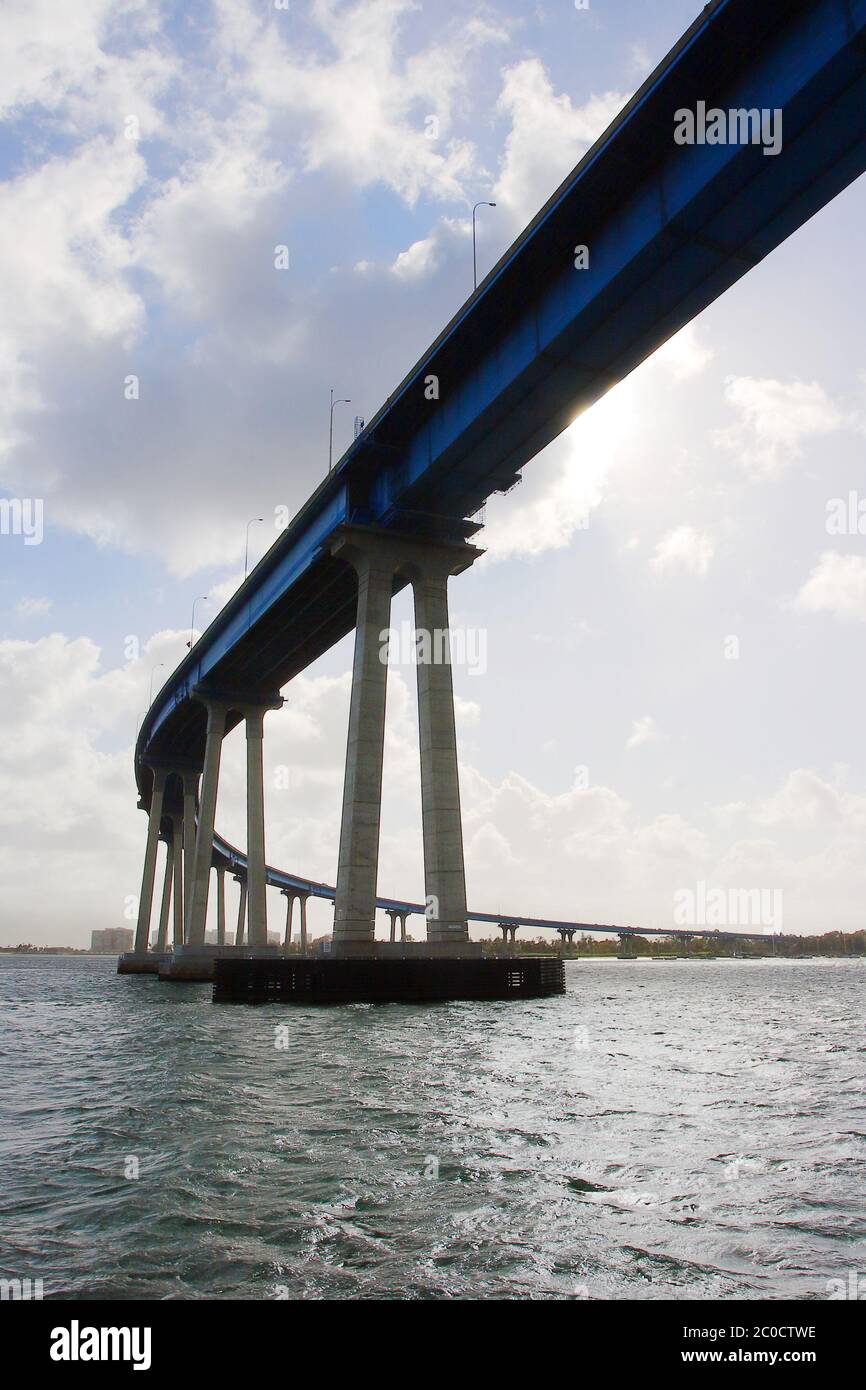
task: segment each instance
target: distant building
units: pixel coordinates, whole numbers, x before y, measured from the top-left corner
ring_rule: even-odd
[[[93,930],[91,936],[91,953],[104,954],[119,954],[133,949],[134,933],[131,928],[109,928],[101,930]]]

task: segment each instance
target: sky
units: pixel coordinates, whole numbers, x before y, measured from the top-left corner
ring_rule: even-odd
[[[241,580],[248,520],[252,562],[275,538],[280,507],[294,515],[327,471],[329,389],[352,400],[335,411],[336,454],[349,446],[355,413],[369,419],[472,290],[471,206],[479,200],[479,271],[490,268],[698,13],[697,0],[595,0],[583,11],[568,0],[426,0],[75,0],[3,0],[0,24],[0,500],[21,501],[34,524],[0,532],[0,943],[88,945],[92,928],[129,925],[139,887],[146,823],[136,806],[132,747],[150,695],[180,660],[191,631],[210,621]],[[866,362],[862,249],[866,187],[861,179],[531,461],[516,490],[487,504],[481,561],[450,586],[454,630],[483,640],[485,661],[455,666],[468,896],[477,910],[651,927],[673,927],[677,894],[704,888],[781,894],[786,932],[862,929],[866,913],[866,753],[861,735],[866,586]],[[265,721],[268,862],[329,882],[335,878],[352,647],[348,637],[285,689],[286,708]],[[415,671],[404,661],[390,671],[379,891],[423,898]],[[244,845],[243,738],[227,739],[217,828]],[[330,930],[332,909],[312,905],[314,931]],[[394,601],[395,626],[412,615],[406,594]],[[280,927],[285,903],[273,892],[269,926]]]

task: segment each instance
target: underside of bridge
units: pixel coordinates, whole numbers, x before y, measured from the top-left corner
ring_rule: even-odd
[[[307,999],[400,997],[401,970],[407,998],[432,997],[511,997],[562,992],[562,973],[486,961],[467,931],[470,919],[498,924],[512,944],[520,923],[566,933],[582,925],[467,911],[449,643],[448,584],[484,553],[470,543],[478,528],[470,519],[489,495],[512,488],[523,466],[582,412],[866,169],[866,0],[713,0],[389,398],[168,680],[145,717],[136,747],[136,779],[148,827],[135,950],[119,962],[120,971],[196,979],[217,975],[220,997]],[[354,628],[356,636],[336,887],[266,866],[263,773],[263,732],[289,681]],[[439,658],[417,663],[425,886],[424,904],[377,897],[387,663],[380,655],[393,595],[412,587],[417,631],[444,635]],[[334,931],[326,970],[307,950],[307,974],[267,942],[267,885],[300,902],[303,946],[310,895],[334,900]],[[242,853],[216,835],[221,748],[225,734],[243,721],[247,746],[247,848]],[[679,117],[710,108],[753,136],[763,130],[762,113],[771,115],[780,139],[678,140]],[[241,881],[240,914],[233,944],[227,941],[225,871]],[[158,930],[150,940],[159,839],[168,845]],[[214,869],[217,888],[217,943],[205,943],[205,925]],[[411,912],[425,915],[426,941],[408,942],[404,923]],[[374,941],[376,906],[392,912],[391,941]],[[633,931],[621,929],[627,959]]]

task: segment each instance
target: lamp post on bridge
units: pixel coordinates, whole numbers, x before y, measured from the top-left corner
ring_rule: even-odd
[[[496,208],[496,203],[482,200],[474,205],[472,213],[473,262],[474,289],[477,289],[477,240],[476,217],[478,207],[486,206],[492,208]]]
[[[193,639],[195,620],[195,613],[196,607],[199,602],[207,601],[208,596],[199,596],[193,600],[191,617],[190,638],[187,644],[188,647],[191,651],[193,644]]]
[[[332,470],[333,464],[333,425],[334,411],[337,406],[341,404],[351,404],[351,398],[346,398],[339,400],[334,400],[334,389],[331,387],[330,396],[330,414],[329,437],[329,474]]]
[[[249,541],[249,534],[251,525],[263,522],[264,518],[253,518],[248,521],[246,527],[245,553],[244,566],[244,579],[247,579],[248,569]]]

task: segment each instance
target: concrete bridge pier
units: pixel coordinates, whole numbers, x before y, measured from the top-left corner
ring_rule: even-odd
[[[157,854],[167,776],[166,769],[158,768],[153,770],[153,786],[148,821],[148,827],[134,947],[135,956],[144,957],[148,952]]]
[[[413,585],[416,634],[424,634],[428,643],[427,659],[417,661],[417,680],[426,902],[433,907],[433,915],[427,918],[427,939],[437,943],[469,941],[457,748],[451,663],[448,579],[469,567],[482,552],[464,543],[429,542],[417,547],[417,553],[403,568]]]
[[[311,894],[303,891],[297,894],[300,912],[300,948],[303,955],[307,955],[308,945],[307,905]]]
[[[204,944],[215,821],[222,743],[231,706],[225,701],[194,691],[194,695],[205,707],[207,715],[206,745],[193,858],[191,878],[187,891],[188,919],[185,935],[186,946],[199,946]]]
[[[248,938],[250,947],[268,946],[267,923],[265,837],[263,760],[263,727],[265,714],[270,710],[279,710],[284,701],[278,694],[253,703],[246,702],[237,706],[244,716],[246,728],[247,766],[247,873],[248,895]]]
[[[174,812],[171,817],[173,854],[173,947],[183,946],[184,942],[185,919],[184,914],[184,883],[183,812]]]
[[[620,950],[618,956],[618,960],[627,960],[636,961],[638,958],[636,947],[636,939],[634,933],[619,933]]]
[[[385,909],[390,922],[390,927],[389,942],[394,943],[397,939],[396,934],[397,920],[401,915],[397,910]]]
[[[201,768],[188,767],[181,770],[182,807],[183,855],[183,894],[184,940],[188,940],[189,924],[189,901],[193,879],[197,816],[198,793],[201,774]]]
[[[165,953],[167,946],[167,939],[172,890],[174,850],[174,844],[173,835],[164,837],[166,845],[166,855],[161,906],[158,931],[154,949],[157,954]]]
[[[386,537],[350,530],[336,541],[332,551],[353,566],[358,580],[357,618],[335,904],[333,947],[334,953],[373,953],[376,901],[387,678],[387,660],[381,660],[382,634],[389,628],[394,571],[393,553]]]
[[[448,621],[447,579],[470,565],[481,552],[470,545],[359,527],[344,527],[332,543],[332,553],[354,568],[358,584],[356,633],[336,892],[333,954],[376,955],[374,942],[388,656],[384,640],[389,629],[392,593],[398,576],[413,583],[416,631],[423,640],[417,665],[425,889],[432,913],[427,919],[428,944],[435,947],[469,947]]]
[[[294,890],[290,889],[282,889],[282,895],[287,899],[287,909],[283,945],[283,949],[288,949],[291,945],[293,918],[295,898]]]
[[[235,945],[239,946],[243,945],[247,910],[247,882],[245,877],[238,875],[234,879],[240,886],[240,891],[239,906],[235,938]]]
[[[307,932],[307,903],[311,893],[302,890],[292,889],[282,889],[282,894],[287,898],[287,910],[284,939],[284,950],[291,946],[294,911],[295,902],[299,904],[300,927],[300,944],[301,954],[306,954],[308,945]]]
[[[218,945],[222,946],[226,945],[226,915],[225,892],[225,866],[217,864],[216,868],[217,882],[217,937]]]

